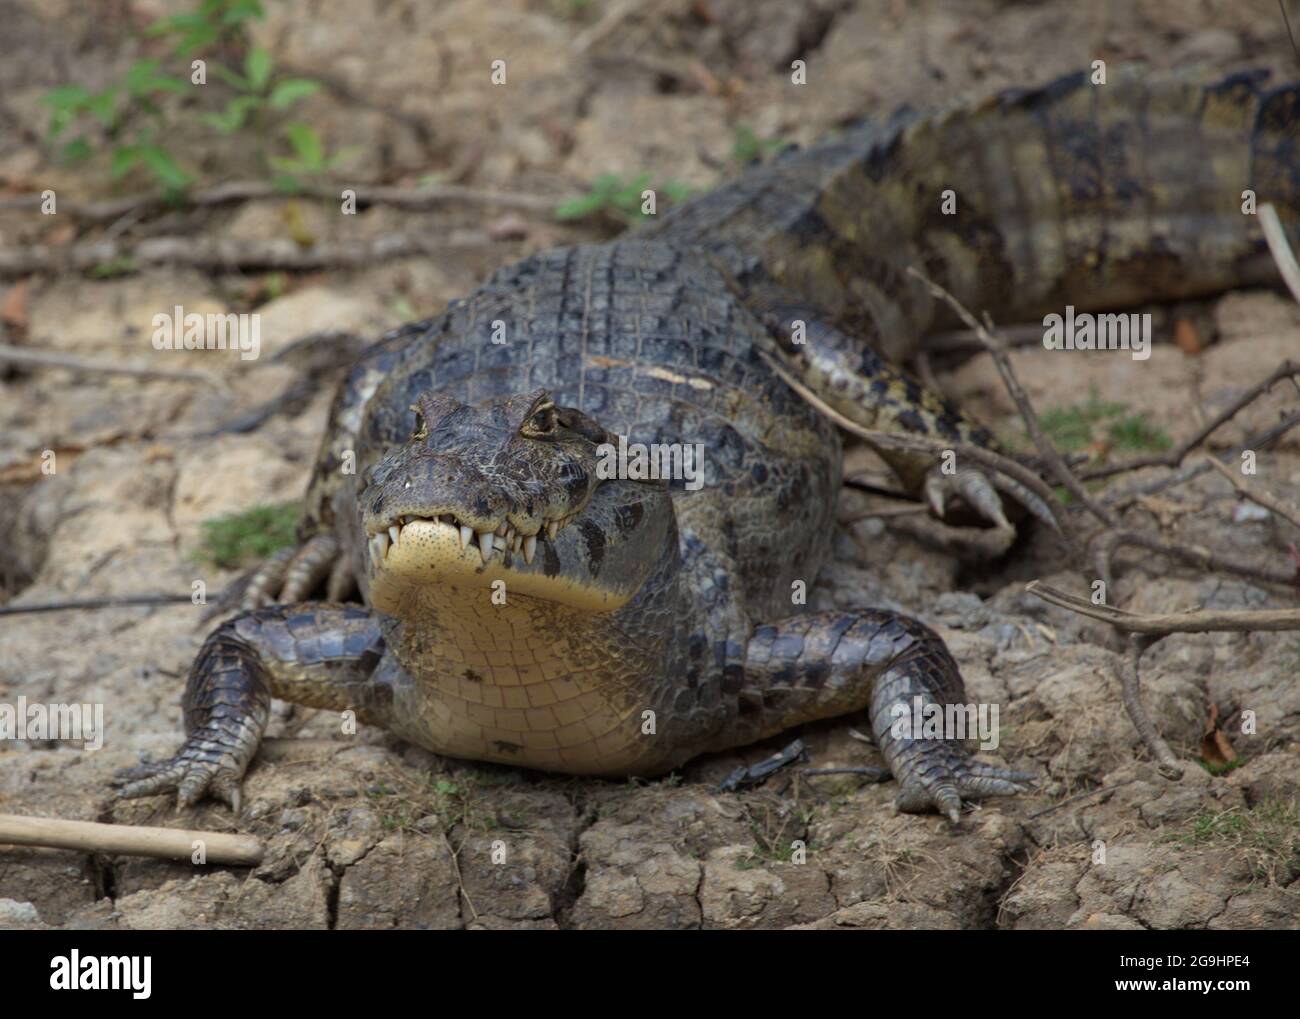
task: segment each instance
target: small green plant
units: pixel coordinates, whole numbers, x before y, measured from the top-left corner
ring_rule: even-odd
[[[762,161],[785,148],[786,143],[779,139],[762,139],[748,125],[738,124],[733,130],[733,142],[730,157],[731,161],[737,169],[742,169],[757,161]]]
[[[95,124],[111,147],[110,168],[114,178],[121,177],[138,164],[147,168],[168,194],[180,193],[191,179],[159,140],[166,132],[166,119],[160,102],[165,95],[186,90],[189,86],[181,79],[161,73],[159,60],[145,59],[135,62],[128,70],[123,80],[95,93],[77,85],[60,86],[46,94],[43,101],[51,110],[48,132],[49,141],[59,143],[59,154],[66,162],[78,162],[89,158],[95,152],[88,134],[84,133],[65,141],[69,129],[78,124],[87,130]]]
[[[265,16],[259,0],[203,0],[194,11],[163,17],[145,29],[148,36],[171,38],[174,58],[186,58],[208,50],[243,50],[242,71],[235,71],[211,59],[206,61],[214,75],[231,91],[221,110],[203,114],[200,121],[226,136],[252,127],[256,146],[277,185],[289,190],[299,188],[299,178],[330,170],[343,155],[328,157],[316,131],[304,123],[287,123],[274,130],[276,118],[319,90],[319,82],[304,78],[275,76],[272,58],[266,49],[248,46],[247,24]],[[77,84],[52,89],[42,100],[51,110],[47,137],[65,161],[76,164],[106,149],[109,168],[115,180],[139,167],[147,171],[170,199],[180,199],[195,179],[165,143],[175,127],[164,101],[167,96],[203,87],[162,71],[162,61],[150,57],[134,62],[121,81],[95,93]],[[270,152],[276,137],[286,142],[291,155],[279,158]]]
[[[1239,757],[1230,761],[1222,762],[1208,761],[1202,758],[1197,758],[1197,763],[1209,774],[1217,777],[1235,770],[1245,763],[1245,758]]]
[[[1052,408],[1041,415],[1041,423],[1046,433],[1058,449],[1069,452],[1085,448],[1100,439],[1099,432],[1105,425],[1104,437],[1113,449],[1128,451],[1156,451],[1169,448],[1171,441],[1163,431],[1145,421],[1141,415],[1130,413],[1127,404],[1101,401],[1093,388],[1087,401],[1065,408]]]
[[[563,221],[576,220],[604,216],[631,223],[644,218],[642,212],[643,192],[649,188],[652,177],[649,173],[642,173],[629,180],[612,173],[599,175],[592,183],[587,194],[560,204],[553,210],[556,218]],[[679,182],[669,180],[654,190],[671,202],[682,202],[691,195],[689,187]]]
[[[198,561],[208,563],[220,568],[234,568],[263,559],[295,543],[298,508],[296,502],[255,506],[243,512],[212,518],[201,523],[200,546],[193,557]]]
[[[182,57],[207,49],[220,47],[244,40],[246,31],[246,23],[264,18],[265,12],[260,0],[203,0],[195,10],[166,16],[152,23],[145,31],[147,35],[157,37],[171,37],[173,44],[172,54]]]
[[[273,59],[265,49],[256,48],[249,51],[245,58],[243,75],[218,64],[213,64],[213,72],[235,91],[235,95],[228,99],[224,111],[205,115],[204,120],[225,135],[239,130],[251,118],[270,110],[284,110],[320,90],[319,83],[309,79],[297,78],[272,79]]]
[[[1252,809],[1232,808],[1221,812],[1203,811],[1188,821],[1180,831],[1165,836],[1163,840],[1191,849],[1224,847],[1241,853],[1249,864],[1253,879],[1281,886],[1289,885],[1300,873],[1300,805],[1293,800],[1268,799],[1258,803]]]

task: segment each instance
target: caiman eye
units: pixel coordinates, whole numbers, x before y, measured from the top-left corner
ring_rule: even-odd
[[[521,430],[526,437],[540,437],[554,435],[556,428],[556,410],[554,404],[546,403],[537,408],[527,420]]]
[[[412,435],[412,440],[420,441],[426,439],[428,435],[427,423],[422,412],[418,406],[412,405],[410,409],[414,412],[415,418],[415,423]]]

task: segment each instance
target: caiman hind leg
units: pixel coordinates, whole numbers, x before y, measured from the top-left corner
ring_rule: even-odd
[[[956,822],[963,800],[1023,792],[1033,776],[1003,769],[975,760],[964,741],[952,733],[915,732],[912,722],[916,705],[966,705],[966,694],[958,666],[939,636],[917,620],[886,610],[802,614],[757,627],[748,643],[737,719],[724,742],[728,748],[761,739],[801,724],[869,708],[872,731],[890,771],[901,787],[895,802],[899,809],[917,813],[933,807]]]
[[[239,810],[240,782],[261,741],[273,697],[312,707],[356,711],[359,721],[387,725],[391,699],[383,682],[375,682],[384,660],[384,643],[377,616],[358,606],[308,603],[295,606],[276,606],[243,614],[218,627],[206,640],[191,669],[183,700],[186,740],[180,750],[168,760],[127,769],[116,777],[119,795],[130,798],[176,790],[180,806],[191,806],[208,793]]]
[[[997,450],[992,434],[951,402],[880,356],[869,343],[825,322],[816,310],[788,296],[778,288],[768,287],[752,293],[746,301],[778,343],[786,371],[833,410],[865,429],[914,434]],[[1003,495],[1011,506],[1020,506],[1053,527],[1057,526],[1052,513],[1039,497],[1014,478],[980,467],[958,464],[953,472],[945,471],[935,456],[898,451],[873,444],[867,442],[888,463],[907,491],[926,498],[936,515],[943,518],[953,496],[961,499],[970,509],[996,527],[1011,528],[1004,507]]]

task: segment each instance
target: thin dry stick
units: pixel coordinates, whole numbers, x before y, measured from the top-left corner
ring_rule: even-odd
[[[265,846],[254,836],[194,830],[112,824],[0,814],[0,844],[70,849],[90,853],[116,854],[190,860],[196,850],[195,842],[203,843],[206,863],[257,866],[265,856]]]
[[[1223,572],[1271,584],[1293,587],[1300,583],[1300,572],[1295,569],[1276,569],[1270,566],[1243,562],[1234,556],[1218,554],[1203,546],[1177,544],[1140,531],[1113,529],[1098,533],[1090,541],[1096,573],[1109,587],[1113,586],[1110,565],[1113,555],[1123,545],[1133,545],[1163,554],[1207,571]]]
[[[1128,640],[1128,653],[1119,667],[1122,702],[1142,741],[1156,761],[1158,770],[1167,778],[1178,779],[1183,775],[1183,766],[1159,732],[1141,700],[1140,679],[1140,659],[1144,651],[1163,638],[1134,633],[1130,633]]]
[[[1094,501],[1073,472],[1069,468],[1043,429],[1028,397],[1020,383],[1001,344],[993,335],[989,326],[980,322],[948,291],[928,278],[913,266],[909,266],[906,271],[928,288],[933,296],[947,303],[962,320],[975,334],[993,359],[1004,385],[1019,411],[1029,433],[1044,460],[1058,479],[1076,499],[1104,524],[1112,527],[1116,521],[1110,513]]]
[[[161,605],[188,602],[192,600],[191,596],[178,594],[153,594],[102,598],[96,599],[79,599],[51,602],[0,606],[0,616],[44,613],[71,610],[88,610],[121,607]]]
[[[1248,484],[1243,476],[1231,470],[1223,463],[1213,456],[1205,458],[1209,466],[1227,479],[1239,493],[1251,501],[1270,510],[1300,529],[1300,509],[1267,492],[1257,491]]]
[[[1118,669],[1124,706],[1141,740],[1156,761],[1159,769],[1167,778],[1176,779],[1182,775],[1183,767],[1162,737],[1142,702],[1140,690],[1140,658],[1148,648],[1172,633],[1279,631],[1300,630],[1300,610],[1232,611],[1199,611],[1171,614],[1150,615],[1134,613],[1108,605],[1096,605],[1087,600],[1033,581],[1027,585],[1026,591],[1047,602],[1077,613],[1106,622],[1128,636],[1127,654]]]
[[[141,377],[166,378],[202,382],[224,391],[230,390],[228,384],[220,378],[209,373],[195,370],[140,366],[79,357],[71,355],[0,345],[0,363],[24,364],[67,369],[95,374],[114,374]]]
[[[1155,480],[1123,487],[1114,491],[1108,491],[1103,500],[1109,505],[1120,508],[1137,497],[1156,494],[1172,487],[1183,484],[1211,469],[1205,462],[1198,462],[1175,473]],[[1270,447],[1288,432],[1300,424],[1300,411],[1296,411],[1265,431],[1248,437],[1246,441],[1225,454],[1229,460],[1239,456],[1242,452],[1248,450],[1258,451]]]
[[[1126,633],[1166,636],[1173,633],[1284,631],[1300,630],[1300,609],[1257,610],[1253,611],[1198,611],[1164,614],[1139,614],[1108,605],[1096,605],[1087,599],[1066,593],[1035,580],[1026,585],[1026,591],[1047,602],[1080,614],[1106,622]]]
[[[609,8],[598,21],[575,37],[571,44],[571,51],[576,55],[582,55],[611,34],[639,7],[644,6],[644,0],[624,0]]]
[[[358,208],[376,204],[411,209],[426,209],[449,203],[495,206],[525,211],[548,212],[565,199],[448,185],[414,188],[405,188],[359,185],[312,186],[290,195],[268,182],[227,182],[192,194],[178,206],[157,195],[138,195],[95,203],[78,204],[60,200],[57,213],[87,223],[111,223],[130,213],[140,215],[172,208],[205,208],[256,200],[306,197],[335,202],[341,201],[344,188],[355,191]],[[0,198],[0,209],[39,209],[44,201],[39,194]]]
[[[487,249],[503,243],[480,231],[462,231],[451,236],[388,234],[369,241],[344,244],[321,242],[305,248],[290,240],[246,241],[225,238],[200,240],[186,237],[156,237],[131,244],[113,240],[65,247],[35,246],[0,249],[0,275],[21,276],[36,272],[89,270],[102,265],[120,265],[126,272],[147,265],[178,265],[225,271],[270,269],[300,271],[327,268],[367,268],[382,261],[418,256],[436,256],[458,251]]]
[[[1300,375],[1300,364],[1287,359],[1267,377],[1245,392],[1237,400],[1190,437],[1171,450],[1163,453],[1146,456],[1115,464],[1083,471],[1080,476],[1084,480],[1094,480],[1149,467],[1178,467],[1189,453],[1197,447],[1215,431],[1234,417],[1247,406],[1269,391],[1277,382]]]

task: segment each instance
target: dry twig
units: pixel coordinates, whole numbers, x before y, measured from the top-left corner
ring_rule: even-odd
[[[551,199],[541,196],[449,185],[409,188],[357,185],[310,186],[290,194],[266,182],[236,180],[189,194],[179,206],[155,194],[137,195],[117,199],[79,204],[60,200],[57,213],[88,224],[113,223],[128,214],[143,216],[175,208],[206,208],[257,200],[308,197],[333,202],[341,202],[341,193],[346,187],[355,192],[358,209],[379,204],[408,209],[430,209],[442,204],[475,204],[537,212],[550,212],[564,197]],[[40,194],[0,198],[0,209],[39,209],[42,202]]]
[[[265,269],[303,271],[327,268],[367,268],[386,260],[419,256],[435,256],[455,251],[486,249],[500,243],[482,231],[461,231],[448,236],[389,234],[368,242],[360,241],[344,244],[324,242],[303,248],[288,238],[258,242],[227,239],[194,239],[183,237],[153,237],[133,245],[117,241],[104,241],[63,247],[37,246],[0,249],[0,276],[24,276],[35,272],[82,271],[108,265],[131,271],[143,265],[182,265],[208,270],[240,271]]]
[[[87,358],[47,351],[40,351],[0,344],[0,363],[24,364],[66,369],[93,374],[114,374],[141,377],[166,378],[202,382],[221,390],[228,391],[229,385],[219,377],[203,371],[133,365]]]

